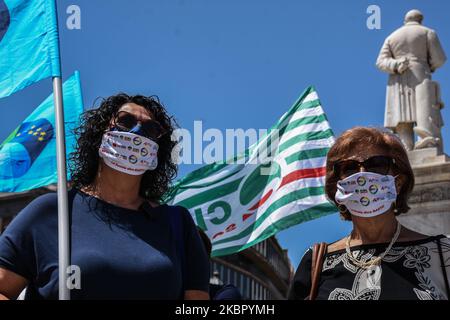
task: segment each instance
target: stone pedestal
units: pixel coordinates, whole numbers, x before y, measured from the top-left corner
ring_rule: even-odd
[[[427,149],[414,150],[407,153],[415,175],[415,186],[412,194],[409,200],[409,204],[411,208],[409,212],[398,217],[402,224],[411,229],[424,234],[433,235],[441,234],[450,235],[450,158],[444,154],[440,154],[437,148],[425,148]]]

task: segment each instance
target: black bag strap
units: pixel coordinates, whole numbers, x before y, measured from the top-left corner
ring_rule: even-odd
[[[311,279],[311,284],[310,293],[306,300],[315,300],[317,296],[320,277],[323,267],[324,258],[328,245],[324,242],[314,244],[312,251]]]
[[[176,248],[178,256],[180,260],[181,265],[182,281],[182,285],[181,299],[185,298],[184,297],[185,285],[186,273],[185,252],[185,248],[183,239],[182,210],[177,206],[172,207],[168,206],[168,211],[172,232],[175,238],[176,244]]]
[[[447,295],[447,299],[449,299],[450,301],[450,289],[449,284],[446,267],[443,255],[441,243],[440,237],[437,242],[438,250],[440,258],[441,264],[441,266],[443,274],[446,290]]]

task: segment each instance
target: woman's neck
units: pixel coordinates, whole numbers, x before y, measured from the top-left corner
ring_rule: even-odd
[[[98,173],[91,187],[83,189],[83,191],[88,193],[105,201],[125,208],[136,209],[142,204],[143,200],[139,193],[142,176],[135,176],[122,173],[107,166],[101,163],[99,167]]]
[[[390,242],[395,233],[398,224],[397,220],[393,211],[388,212],[383,214],[375,217],[367,218],[352,216],[353,228],[351,236],[352,242],[357,243],[365,244],[376,243],[381,243]]]

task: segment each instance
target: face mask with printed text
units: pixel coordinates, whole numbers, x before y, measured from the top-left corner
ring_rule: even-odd
[[[102,142],[99,149],[99,156],[104,159],[105,164],[114,169],[121,172],[132,175],[142,175],[145,171],[156,169],[158,163],[157,158],[158,144],[150,139],[131,132],[115,131],[109,131],[104,134],[102,138]]]
[[[395,183],[395,177],[388,175],[383,175],[371,172],[358,172],[342,180],[338,180],[335,198],[336,202],[340,205],[344,205],[352,215],[363,217],[372,217],[377,216],[386,212],[391,208],[392,204],[396,201],[397,195]]]

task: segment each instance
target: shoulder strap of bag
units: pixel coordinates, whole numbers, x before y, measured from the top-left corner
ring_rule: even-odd
[[[446,267],[443,255],[441,243],[441,239],[439,238],[437,242],[438,249],[439,253],[442,270],[444,279],[447,296],[447,300],[448,298],[450,301],[450,291],[448,278],[447,274]]]
[[[311,288],[310,293],[307,300],[315,300],[317,296],[319,280],[320,280],[320,275],[322,271],[324,258],[328,245],[324,242],[314,244],[312,252],[311,278]]]
[[[182,281],[182,293],[184,293],[185,283],[185,254],[183,236],[182,215],[181,217],[182,212],[179,207],[175,206],[176,207],[169,207],[169,217],[172,230],[175,238],[176,244],[176,250],[181,263]]]

